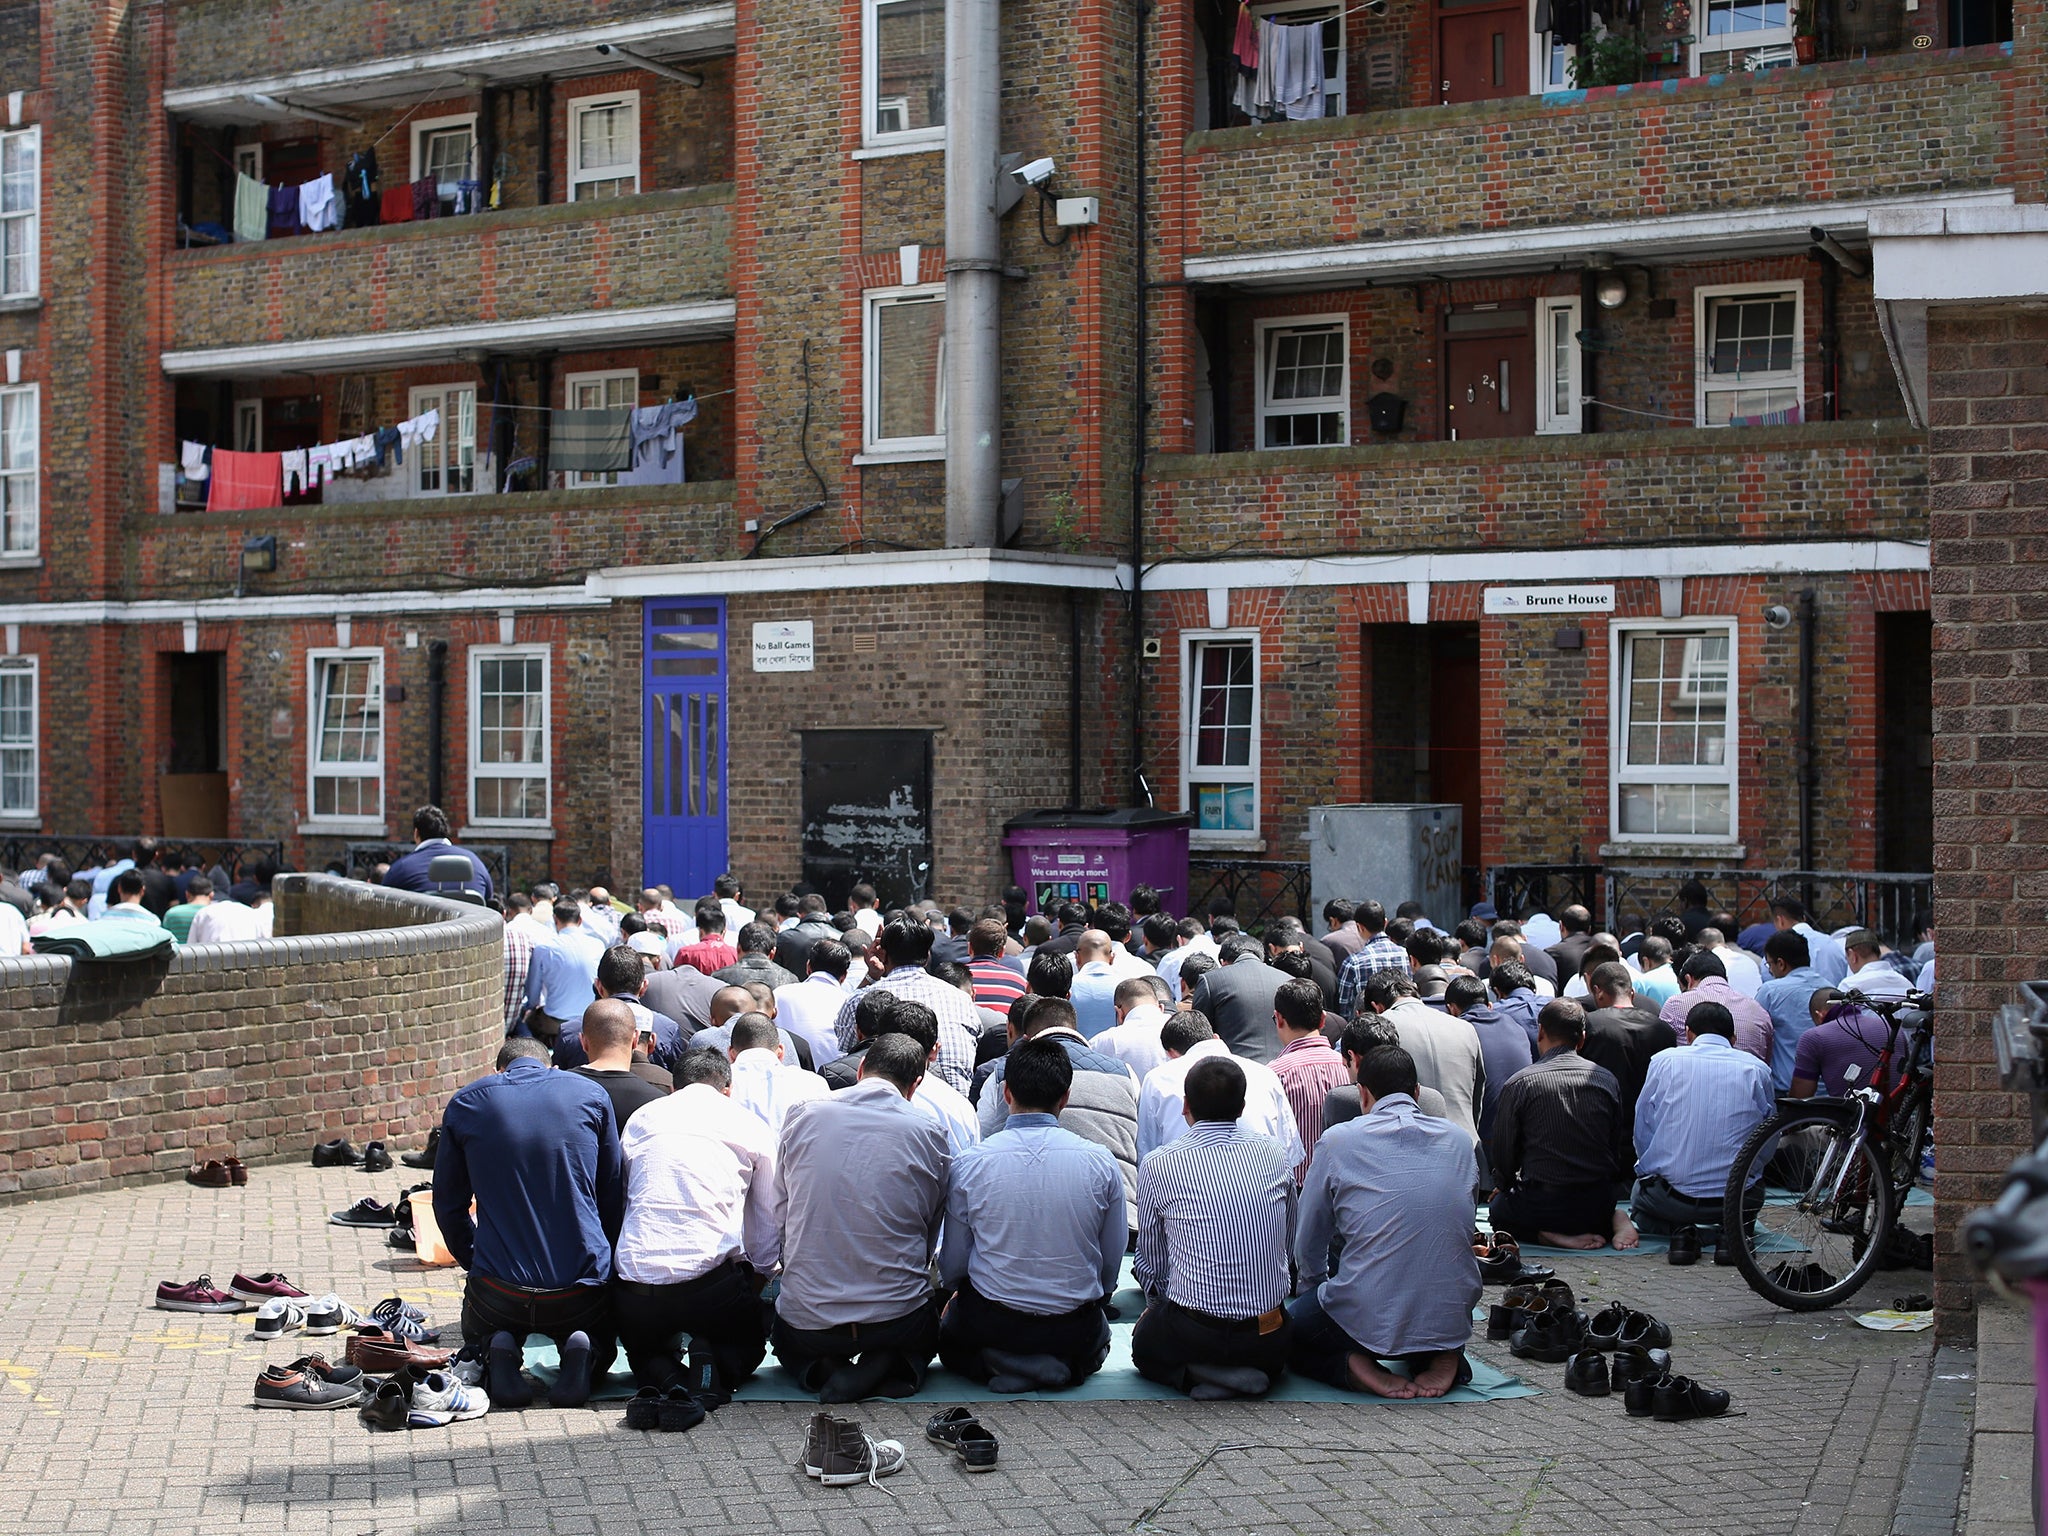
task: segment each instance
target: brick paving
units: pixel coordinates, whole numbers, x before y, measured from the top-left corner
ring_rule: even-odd
[[[1734,1391],[1737,1414],[1710,1426],[1662,1426],[1562,1391],[1560,1366],[1521,1367],[1543,1397],[1484,1405],[1397,1408],[1322,1404],[997,1403],[984,1410],[1004,1442],[1000,1471],[970,1479],[922,1443],[923,1405],[866,1404],[856,1412],[871,1432],[904,1440],[911,1464],[881,1489],[822,1490],[794,1467],[806,1406],[736,1403],[684,1438],[624,1432],[619,1407],[495,1415],[445,1430],[373,1436],[352,1415],[261,1412],[248,1407],[248,1385],[266,1360],[288,1361],[310,1345],[249,1340],[248,1320],[159,1313],[148,1305],[156,1280],[280,1268],[312,1292],[333,1286],[363,1307],[396,1288],[451,1320],[459,1297],[456,1271],[417,1272],[369,1233],[327,1226],[323,1217],[368,1192],[391,1199],[397,1176],[263,1166],[242,1191],[155,1184],[0,1210],[0,1530],[14,1536],[54,1533],[318,1533],[322,1536],[493,1531],[626,1535],[704,1529],[738,1532],[1301,1532],[1515,1533],[1662,1530],[1860,1536],[1889,1529],[1930,1372],[1933,1336],[1867,1333],[1838,1312],[1796,1318],[1765,1306],[1728,1270],[1598,1256],[1558,1264],[1584,1297],[1641,1304],[1673,1323],[1678,1369]],[[1865,1299],[1879,1305],[1926,1277],[1881,1276]],[[1477,1353],[1515,1370],[1504,1347],[1480,1343]]]

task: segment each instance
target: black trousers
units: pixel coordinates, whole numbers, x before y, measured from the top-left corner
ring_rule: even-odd
[[[1279,1325],[1262,1334],[1256,1323],[1225,1322],[1183,1307],[1163,1297],[1150,1302],[1135,1326],[1132,1342],[1133,1364],[1144,1377],[1183,1392],[1191,1385],[1186,1366],[1192,1363],[1221,1367],[1250,1367],[1277,1381],[1287,1368],[1293,1329],[1287,1313],[1281,1308]]]
[[[780,1363],[794,1375],[806,1391],[818,1392],[833,1372],[856,1361],[883,1362],[888,1366],[878,1393],[887,1396],[909,1396],[920,1389],[939,1345],[939,1318],[935,1302],[928,1299],[911,1312],[897,1318],[822,1329],[797,1329],[778,1314],[773,1327],[774,1350]]]
[[[1488,1213],[1495,1232],[1506,1231],[1523,1240],[1534,1242],[1542,1231],[1564,1236],[1595,1235],[1607,1240],[1612,1238],[1616,1203],[1612,1186],[1604,1181],[1596,1184],[1543,1186],[1520,1185],[1495,1197]]]
[[[679,1383],[683,1375],[681,1335],[688,1334],[690,1354],[700,1360],[708,1356],[717,1369],[719,1388],[731,1392],[756,1372],[766,1353],[767,1330],[764,1312],[752,1285],[753,1269],[736,1258],[697,1278],[672,1284],[650,1284],[614,1279],[613,1298],[619,1338],[634,1376],[643,1384],[667,1389]]]
[[[987,1381],[991,1373],[980,1358],[984,1348],[1022,1355],[1048,1355],[1065,1363],[1076,1384],[1096,1372],[1106,1357],[1110,1342],[1108,1322],[1099,1303],[1090,1303],[1062,1315],[1040,1315],[1023,1312],[980,1295],[965,1281],[941,1315],[938,1356],[947,1369],[977,1381]]]
[[[592,1380],[600,1380],[610,1369],[618,1354],[611,1295],[608,1286],[577,1286],[555,1290],[540,1290],[521,1287],[473,1273],[466,1282],[460,1324],[465,1346],[482,1349],[498,1331],[510,1333],[522,1346],[529,1333],[548,1337],[561,1351],[571,1333],[581,1331],[589,1338]]]

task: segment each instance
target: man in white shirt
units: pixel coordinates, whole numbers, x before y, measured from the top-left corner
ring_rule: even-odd
[[[1705,928],[1699,933],[1697,941],[1701,947],[1712,951],[1722,960],[1726,979],[1731,987],[1743,996],[1753,999],[1764,980],[1763,972],[1755,957],[1731,942],[1724,931],[1718,928]]]
[[[507,927],[519,925],[535,943],[552,942],[557,932],[553,917],[552,903],[558,892],[554,885],[542,881],[529,889],[530,907],[508,920]]]
[[[615,1247],[613,1297],[620,1339],[636,1378],[665,1391],[684,1384],[706,1409],[718,1407],[758,1368],[766,1352],[766,1323],[758,1292],[780,1259],[782,1200],[776,1181],[776,1140],[755,1117],[729,1100],[730,1068],[715,1052],[692,1053],[677,1067],[675,1093],[636,1110],[621,1138],[626,1181],[625,1218]],[[691,1339],[687,1376],[678,1345],[683,1333]]]
[[[728,935],[737,935],[740,929],[755,919],[755,911],[741,904],[738,899],[741,894],[741,884],[735,875],[726,872],[714,881],[714,894],[726,918]]]
[[[1164,983],[1156,976],[1119,981],[1113,1000],[1117,1024],[1088,1042],[1095,1050],[1126,1063],[1140,1081],[1168,1059],[1160,1035],[1169,1015],[1162,997]]]
[[[1157,971],[1178,999],[1182,992],[1179,978],[1181,965],[1190,954],[1203,953],[1215,958],[1219,945],[1198,920],[1186,917],[1178,926],[1177,933],[1179,944],[1159,957]]]
[[[1850,931],[1842,943],[1849,971],[1840,986],[1843,991],[1855,990],[1872,999],[1904,998],[1911,989],[1905,977],[1883,960],[1883,945],[1875,934],[1864,928]]]
[[[231,887],[230,899],[222,900],[217,898],[194,917],[189,943],[195,944],[238,942],[272,937],[273,916],[268,890],[257,887]],[[245,901],[236,896],[236,891],[247,897]]]
[[[732,1101],[757,1116],[773,1137],[779,1137],[790,1108],[796,1104],[829,1096],[830,1090],[817,1074],[784,1063],[782,1042],[776,1024],[764,1014],[749,1011],[733,1019],[730,1048]]]
[[[1246,1130],[1267,1136],[1284,1147],[1289,1168],[1299,1164],[1305,1156],[1290,1103],[1280,1079],[1264,1064],[1232,1056],[1202,1014],[1182,1010],[1169,1017],[1160,1034],[1169,1060],[1146,1075],[1140,1091],[1137,1155],[1141,1165],[1150,1153],[1177,1140],[1188,1129],[1184,1114],[1186,1075],[1198,1061],[1213,1056],[1226,1056],[1243,1070],[1246,1086],[1245,1106],[1239,1121]]]
[[[803,981],[775,989],[776,1022],[791,1035],[804,1039],[811,1051],[813,1068],[820,1069],[843,1054],[835,1032],[836,1018],[845,1000],[844,981],[852,960],[846,947],[835,940],[818,940],[810,946],[806,958],[807,973]]]
[[[848,907],[855,919],[857,926],[871,938],[878,934],[884,925],[877,893],[871,884],[861,883],[853,887],[848,898]]]

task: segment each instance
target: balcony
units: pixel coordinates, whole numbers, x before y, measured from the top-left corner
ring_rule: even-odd
[[[1147,468],[1147,544],[1187,560],[1271,553],[1299,557],[1433,551],[1576,548],[1592,545],[1927,538],[1925,439],[1903,421],[1881,421],[1770,428],[1704,429],[1155,457]]]
[[[1820,205],[1836,205],[1859,228],[1862,205],[1880,200],[1990,193],[2014,178],[2008,93],[2014,66],[2008,45],[1850,62],[1193,133],[1185,142],[1196,210],[1184,274],[1194,281],[1307,286],[1327,282],[1554,264],[1565,253],[1647,239],[1650,250],[1775,248],[1804,243],[1807,222],[1828,223]],[[1566,243],[1551,251],[1543,242],[1553,232]]]

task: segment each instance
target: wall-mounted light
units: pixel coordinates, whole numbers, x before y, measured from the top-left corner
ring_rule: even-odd
[[[1790,626],[1793,615],[1787,606],[1780,604],[1771,604],[1764,609],[1763,617],[1767,627],[1773,630],[1784,630]]]
[[[1628,300],[1629,290],[1626,277],[1618,271],[1607,271],[1600,276],[1595,287],[1595,296],[1600,308],[1611,310],[1621,307]]]

